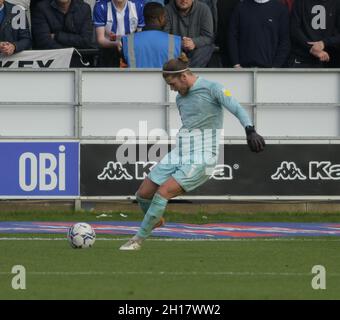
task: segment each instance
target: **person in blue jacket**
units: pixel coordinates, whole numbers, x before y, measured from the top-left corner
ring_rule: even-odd
[[[181,37],[179,36],[169,34],[163,31],[166,22],[164,6],[160,3],[155,1],[150,1],[145,4],[143,15],[144,13],[145,26],[142,32],[133,33],[122,38],[122,45],[123,55],[128,67],[139,68],[161,68],[168,59],[177,58],[181,52]]]

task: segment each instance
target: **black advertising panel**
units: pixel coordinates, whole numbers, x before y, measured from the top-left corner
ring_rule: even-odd
[[[340,195],[340,145],[323,144],[315,145],[284,145],[277,144],[273,145],[267,145],[265,151],[258,154],[250,152],[248,145],[221,145],[220,154],[221,160],[206,183],[187,195],[218,196],[332,196]],[[163,145],[160,152],[152,152],[152,145],[130,145],[127,150],[126,146],[115,144],[81,144],[81,196],[124,196],[133,195],[148,173],[161,157],[171,149],[171,145]],[[123,150],[130,163],[123,163],[117,160],[117,154],[121,156]]]
[[[171,145],[162,145],[163,152],[155,155],[157,158],[150,156],[150,149],[153,145],[140,145],[130,144],[123,149],[122,154],[118,151],[125,145],[115,144],[83,144],[81,147],[81,196],[119,196],[134,195],[142,181],[144,180],[147,174],[163,155],[171,150]],[[120,156],[127,158],[128,163],[124,163],[120,158]]]

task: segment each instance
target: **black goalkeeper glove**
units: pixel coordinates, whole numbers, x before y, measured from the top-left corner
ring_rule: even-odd
[[[255,131],[254,126],[248,126],[244,129],[246,130],[247,139],[247,143],[252,152],[259,152],[263,151],[265,146],[265,142],[262,136],[261,136]]]

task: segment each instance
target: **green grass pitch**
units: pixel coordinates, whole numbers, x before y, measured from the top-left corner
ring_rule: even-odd
[[[71,249],[66,241],[49,240],[43,241],[14,240],[0,241],[0,299],[7,299],[315,299],[340,299],[340,242],[332,238],[317,238],[319,239],[246,240],[216,241],[148,241],[140,252],[121,252],[117,249],[125,240],[97,240],[93,248],[80,250]],[[23,265],[26,270],[26,290],[13,290],[11,284],[14,276],[11,272],[13,265]],[[311,283],[315,275],[311,273],[313,265],[323,265],[326,269],[326,290],[313,290]]]
[[[65,237],[57,238],[53,235],[10,235],[0,234],[0,299],[117,299],[121,300],[136,299],[279,299],[340,299],[340,239],[335,237],[310,238],[246,239],[211,241],[175,241],[160,239],[151,239],[145,243],[141,251],[133,252],[122,252],[117,249],[126,241],[126,237],[116,238],[98,236],[94,248],[78,250],[72,249],[67,242]],[[23,265],[26,270],[26,290],[13,290],[11,283],[16,275],[11,273],[14,265]],[[312,281],[316,274],[311,273],[314,265],[323,265],[326,271],[326,289],[312,289]],[[12,220],[29,220],[29,215],[24,219],[19,215],[3,215],[1,219]],[[39,237],[43,240],[6,240],[5,237]],[[50,220],[66,220],[65,216],[50,216]],[[84,215],[82,221],[93,221],[93,215]],[[338,221],[339,215],[331,217],[322,216],[327,220]],[[281,215],[279,219],[293,221],[292,217]],[[73,216],[71,220],[79,221],[79,216]],[[228,222],[228,216],[224,216],[223,220]],[[221,216],[215,216],[216,220],[221,220]],[[43,217],[30,216],[39,220]],[[318,222],[321,217],[314,217]],[[299,216],[294,220],[301,220]],[[238,221],[242,220],[240,214]]]

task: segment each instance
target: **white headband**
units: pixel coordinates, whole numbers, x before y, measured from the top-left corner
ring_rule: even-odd
[[[176,71],[169,71],[163,70],[163,73],[171,74],[175,74],[184,72],[189,70],[189,68],[185,68],[187,69],[184,69]]]

